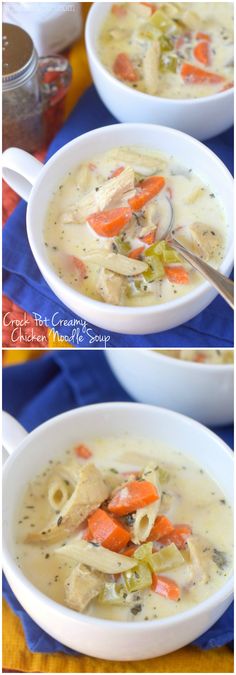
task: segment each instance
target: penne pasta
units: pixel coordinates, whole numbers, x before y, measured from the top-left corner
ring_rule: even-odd
[[[51,507],[54,511],[60,511],[65,504],[69,497],[69,491],[68,486],[63,479],[58,476],[53,476],[49,484],[48,489],[48,500]]]
[[[109,492],[100,472],[93,464],[86,464],[81,468],[77,484],[72,495],[62,509],[58,517],[53,520],[45,529],[37,533],[29,533],[26,538],[26,543],[54,543],[64,539],[70,535],[82,524],[89,514],[96,510],[105,499],[107,499]]]
[[[56,549],[55,553],[64,556],[77,563],[82,563],[98,571],[109,574],[118,574],[126,571],[136,566],[137,562],[133,559],[109,550],[101,546],[94,545],[83,540],[78,541]]]
[[[161,490],[160,483],[158,475],[158,471],[152,463],[145,468],[143,472],[142,477],[150,482],[157,488],[159,499],[147,506],[143,508],[137,510],[135,516],[134,514],[134,519],[132,531],[132,540],[135,544],[139,544],[146,540],[148,537],[154,524],[155,520],[160,508],[161,500]]]

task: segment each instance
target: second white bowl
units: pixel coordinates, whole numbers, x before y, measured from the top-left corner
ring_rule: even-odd
[[[147,94],[129,87],[110,73],[101,62],[98,54],[97,43],[99,34],[106,17],[113,3],[107,2],[95,2],[90,10],[86,25],[86,45],[90,68],[96,88],[102,100],[109,110],[121,122],[141,122],[161,124],[183,131],[200,140],[208,139],[221,133],[233,125],[234,111],[234,89],[232,88],[221,93],[206,97],[189,99],[169,99]]]
[[[111,349],[106,352],[107,359],[113,372],[123,387],[134,399],[143,403],[153,404],[164,407],[189,416],[198,421],[209,426],[227,425],[233,423],[234,411],[234,384],[233,365],[229,364],[219,365],[197,363],[175,359],[150,350],[139,349],[133,350],[128,349],[118,350]]]

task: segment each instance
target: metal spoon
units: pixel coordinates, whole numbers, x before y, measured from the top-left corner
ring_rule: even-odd
[[[173,237],[167,239],[168,244],[173,248],[181,253],[182,257],[186,260],[199,272],[216,288],[219,293],[230,306],[234,310],[234,283],[227,277],[218,271],[213,268],[208,264],[197,256],[188,250]]]
[[[189,263],[199,272],[216,288],[218,292],[230,306],[234,310],[234,282],[224,275],[212,267],[204,261],[184,247],[172,234],[172,230],[174,218],[173,208],[169,199],[167,198],[170,210],[170,219],[167,231],[162,233],[161,238],[162,240],[166,240],[170,246],[180,252],[183,258]]]

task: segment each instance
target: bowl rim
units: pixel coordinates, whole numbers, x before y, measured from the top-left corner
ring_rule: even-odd
[[[162,354],[160,349],[154,348],[137,348],[138,351],[143,353],[147,355],[147,358],[159,357],[159,360],[166,359],[170,362],[174,361],[174,363],[180,367],[184,367],[189,368],[193,367],[205,372],[209,373],[215,371],[218,373],[223,371],[222,369],[227,372],[234,372],[234,363],[220,364],[200,363],[177,358],[168,356],[168,354]],[[202,348],[197,348],[193,351],[215,351],[215,348],[210,349]],[[234,353],[233,347],[232,349],[225,348],[227,349],[221,349],[221,351],[231,351]],[[165,348],[165,351],[175,351],[175,349],[171,348]],[[115,351],[114,348],[108,351]]]
[[[101,311],[107,315],[120,315],[128,317],[149,317],[155,314],[165,315],[198,300],[211,290],[211,286],[208,281],[199,282],[193,290],[167,302],[144,306],[115,305],[91,298],[73,288],[57,275],[48,259],[38,249],[35,239],[34,216],[35,200],[37,201],[37,192],[45,178],[48,171],[51,172],[53,166],[58,160],[62,161],[63,155],[68,153],[71,147],[77,144],[86,137],[91,144],[93,138],[100,135],[108,135],[114,133],[114,128],[121,129],[133,128],[143,134],[151,129],[156,133],[164,133],[169,137],[179,137],[186,143],[197,148],[201,152],[206,154],[207,160],[217,164],[218,168],[222,173],[222,179],[233,185],[233,178],[227,167],[214,152],[201,142],[186,133],[160,125],[141,123],[131,123],[127,122],[108,125],[94,129],[73,139],[57,150],[43,166],[32,188],[27,208],[26,220],[29,243],[36,261],[43,275],[48,279],[54,288],[61,289],[61,294],[69,296],[73,300],[74,306],[78,307],[80,312],[86,305],[86,309],[93,308],[98,312],[98,318]],[[234,258],[234,245],[232,240],[218,270],[225,273],[227,267],[233,266]],[[233,228],[229,227],[229,234],[233,236]],[[218,294],[216,290],[214,297]]]
[[[121,631],[123,627],[131,633],[136,631],[140,628],[146,631],[154,627],[161,628],[178,624],[184,624],[186,620],[191,620],[205,612],[213,610],[218,604],[229,599],[233,593],[233,570],[225,583],[217,591],[201,602],[190,609],[173,616],[160,619],[153,619],[134,622],[112,620],[86,615],[66,607],[53,600],[32,584],[18,567],[13,555],[9,551],[7,546],[4,547],[4,532],[3,534],[3,566],[7,572],[10,568],[10,576],[14,575],[15,582],[25,586],[29,593],[35,595],[40,605],[48,605],[51,610],[60,614],[62,618],[80,622],[89,625],[95,624],[108,629],[113,625],[115,630]],[[153,413],[182,419],[183,423],[187,423],[199,428],[204,435],[209,437],[220,446],[222,453],[227,455],[233,463],[233,451],[218,435],[199,422],[180,413],[156,406],[134,402],[115,401],[82,406],[59,414],[42,423],[27,435],[23,441],[9,457],[3,468],[3,479],[6,472],[10,470],[15,458],[21,454],[22,450],[46,429],[55,425],[66,417],[75,417],[85,412],[89,415],[90,411],[105,409],[110,410],[126,408],[136,408],[139,412],[152,409]],[[2,480],[4,486],[6,481]]]
[[[142,99],[147,101],[149,100],[158,102],[159,106],[161,101],[165,104],[172,106],[176,105],[178,107],[185,105],[188,107],[195,105],[196,107],[200,105],[201,102],[206,104],[210,100],[214,103],[220,95],[220,100],[223,98],[231,98],[234,93],[234,85],[230,88],[219,93],[197,98],[192,98],[188,99],[182,98],[177,99],[154,96],[145,92],[142,92],[129,86],[111,74],[102,63],[99,57],[97,49],[97,45],[91,38],[90,32],[93,25],[93,20],[95,20],[100,11],[98,7],[99,3],[93,3],[86,18],[85,29],[85,41],[87,50],[91,55],[91,57],[95,60],[97,65],[104,76],[107,75],[108,82],[112,83],[116,83],[121,95],[128,89],[134,97],[140,100]],[[119,3],[106,2],[101,3],[107,5],[107,14],[112,6],[112,4],[118,4]]]

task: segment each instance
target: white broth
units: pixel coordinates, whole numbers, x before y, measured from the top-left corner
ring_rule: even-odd
[[[206,599],[223,585],[231,573],[233,555],[232,532],[232,510],[218,486],[207,473],[181,453],[151,440],[124,435],[119,437],[99,438],[77,448],[71,448],[56,462],[49,461],[44,472],[29,484],[17,514],[16,533],[16,556],[17,564],[34,585],[51,598],[58,602],[90,615],[113,620],[147,620],[175,615],[192,607]],[[76,488],[75,476],[84,485],[84,476],[94,470],[99,471],[100,480],[105,481],[105,492],[101,495],[102,503],[98,500],[98,481],[94,487],[93,499],[97,499],[95,517],[87,510],[88,519],[82,520],[77,507],[77,521],[80,527],[74,522],[67,534],[59,528],[65,527],[69,504],[57,506],[62,496],[55,488],[52,505],[53,487],[57,478],[64,481],[64,489],[74,496]],[[139,490],[156,483],[159,498],[143,508],[146,521],[154,515],[154,523],[162,526],[162,530],[156,531],[148,545],[152,552],[142,549],[144,529],[140,529],[140,508],[130,514],[131,502],[126,502],[126,516],[114,516],[114,500],[122,494],[122,507],[134,481]],[[117,533],[115,540],[107,538],[103,527],[95,536],[93,526],[98,512],[118,522],[131,539],[126,543],[122,542]],[[166,597],[161,589],[151,590],[150,582],[157,583],[153,564],[158,571],[158,581],[164,583],[167,577],[168,592],[172,593],[174,587],[174,598]],[[97,590],[92,589],[90,601],[81,588],[81,573],[82,581],[98,584]],[[106,559],[110,573],[101,572],[101,558],[104,565],[104,555],[113,556],[112,563]],[[132,569],[117,575],[120,565],[132,563]],[[146,588],[133,588],[133,584],[143,584],[144,572],[148,579]],[[136,549],[129,556],[122,554],[136,541]],[[170,534],[160,538],[169,522]],[[80,457],[89,450],[91,455],[87,460]],[[93,560],[85,561],[88,551]],[[82,504],[82,487],[79,488],[80,499]],[[82,557],[77,555],[82,544]],[[144,558],[139,552],[146,551]],[[163,561],[160,566],[160,553]]]
[[[234,39],[233,30],[233,3],[211,2],[179,3],[115,3],[108,14],[99,37],[98,48],[100,59],[109,72],[122,81],[126,85],[145,93],[166,98],[179,99],[197,98],[216,94],[233,86]]]
[[[165,242],[161,241],[169,228],[178,240],[214,267],[219,267],[224,257],[227,241],[227,225],[224,207],[218,195],[213,192],[211,185],[202,181],[201,177],[193,172],[191,166],[185,167],[178,158],[137,146],[115,148],[95,157],[70,171],[55,191],[48,209],[45,225],[44,237],[50,261],[59,277],[76,290],[94,299],[116,305],[142,306],[164,303],[189,292],[202,282],[202,277]]]
[[[192,361],[192,362],[209,364],[218,365],[225,365],[234,363],[234,351],[226,349],[193,349],[161,350],[158,349],[153,351],[155,351],[168,357],[186,361]]]

